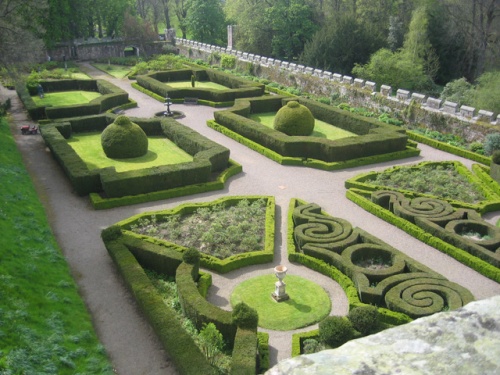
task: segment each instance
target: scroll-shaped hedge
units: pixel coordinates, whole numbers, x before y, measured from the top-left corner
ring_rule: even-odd
[[[472,294],[461,286],[447,280],[442,276],[380,240],[358,228],[352,228],[351,224],[342,219],[332,217],[322,212],[317,204],[303,204],[295,207],[293,212],[294,238],[297,251],[309,256],[320,259],[337,268],[351,279],[356,285],[361,302],[383,306],[395,311],[404,313],[413,318],[429,315],[442,310],[458,308],[473,300]],[[381,197],[381,201],[388,203],[390,199]]]
[[[500,246],[500,229],[484,221],[476,211],[467,209],[455,209],[447,202],[442,200],[429,198],[407,198],[401,193],[382,190],[371,193],[371,198],[373,202],[389,210],[396,215],[420,227],[432,235],[481,259],[496,267],[500,267],[500,254],[497,250]]]

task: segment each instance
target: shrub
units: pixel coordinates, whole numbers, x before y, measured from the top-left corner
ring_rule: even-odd
[[[475,88],[464,78],[460,78],[447,83],[440,95],[440,99],[446,100],[457,103],[460,105],[465,104],[470,104],[472,101],[473,89]]]
[[[234,69],[234,68],[236,64],[236,56],[234,56],[226,54],[222,54],[220,64],[222,68],[227,69]]]
[[[183,261],[189,264],[194,265],[198,264],[200,259],[200,255],[199,251],[193,248],[189,248],[183,255]]]
[[[329,316],[319,323],[319,337],[320,341],[332,347],[336,347],[343,344],[352,338],[354,333],[352,325],[350,321],[342,317],[336,316]]]
[[[475,153],[479,153],[478,154],[484,155],[484,147],[482,143],[480,142],[472,142],[469,146],[469,150]]]
[[[500,164],[500,150],[497,150],[493,152],[492,157],[492,162],[495,164]]]
[[[498,132],[489,134],[485,137],[484,146],[484,151],[487,156],[492,155],[495,150],[500,150],[500,133],[499,134]]]
[[[258,324],[258,315],[257,311],[246,304],[242,302],[236,305],[233,310],[232,317],[233,323],[239,327],[245,329],[256,329]]]
[[[324,349],[323,345],[318,341],[314,339],[308,339],[303,341],[303,354],[310,354],[318,352]]]
[[[215,365],[217,360],[218,354],[222,352],[224,345],[224,340],[222,335],[217,329],[213,323],[209,323],[204,325],[198,336],[198,339],[202,353],[204,354],[208,361],[211,365]]]
[[[277,113],[274,120],[274,129],[290,136],[308,136],[313,132],[314,126],[314,117],[309,109],[295,101],[289,101],[286,106],[283,106]]]
[[[104,242],[105,241],[106,242],[115,240],[119,238],[122,234],[121,227],[118,225],[112,225],[101,232],[101,236]]]
[[[142,156],[146,154],[148,149],[148,139],[146,134],[138,125],[134,123],[126,116],[118,116],[113,123],[107,126],[102,133],[101,138],[101,143],[104,151],[107,157],[120,159],[123,158],[134,158]]]
[[[348,315],[348,318],[354,328],[364,335],[366,335],[373,331],[377,324],[378,320],[378,309],[374,306],[360,306],[351,310]]]

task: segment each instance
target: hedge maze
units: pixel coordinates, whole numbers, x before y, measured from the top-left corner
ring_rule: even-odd
[[[293,236],[297,252],[324,262],[338,269],[352,280],[357,289],[360,301],[367,304],[372,304],[405,314],[413,318],[425,316],[447,309],[456,309],[473,300],[472,294],[466,289],[455,283],[448,281],[442,276],[359,228],[354,228],[345,220],[326,215],[317,204],[297,204],[293,211]]]
[[[419,155],[419,151],[408,143],[408,138],[404,129],[344,111],[329,105],[300,97],[294,98],[282,96],[237,99],[233,108],[215,112],[215,121],[208,121],[209,126],[247,146],[282,164],[293,165],[302,165],[327,170],[331,170],[368,164]],[[297,101],[308,108],[316,119],[320,120],[356,134],[356,137],[349,137],[336,140],[307,136],[289,136],[277,130],[269,128],[249,118],[250,114],[278,111],[282,107],[290,100]]]

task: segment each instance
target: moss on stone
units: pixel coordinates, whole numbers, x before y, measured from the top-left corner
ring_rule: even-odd
[[[101,144],[107,157],[119,159],[126,158],[134,158],[142,156],[146,154],[148,150],[148,139],[146,134],[138,125],[134,123],[126,116],[118,116],[113,123],[107,126],[101,134]]]
[[[274,129],[291,136],[307,136],[313,133],[315,120],[310,110],[305,106],[295,101],[289,101],[286,105],[281,108],[277,113],[274,120]]]

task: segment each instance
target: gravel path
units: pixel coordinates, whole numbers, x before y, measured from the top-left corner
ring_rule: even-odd
[[[276,200],[276,252],[273,264],[249,267],[223,275],[213,274],[213,284],[208,297],[211,302],[225,309],[230,309],[229,297],[234,287],[243,280],[259,275],[272,273],[274,265],[283,264],[289,268],[289,274],[296,274],[320,284],[332,298],[333,315],[347,314],[347,297],[337,283],[300,265],[289,263],[286,256],[286,214],[291,197],[319,204],[330,215],[340,217],[363,229],[455,282],[469,289],[478,300],[500,294],[500,284],[488,279],[444,254],[422,243],[391,225],[365,211],[345,197],[344,181],[363,172],[383,170],[393,165],[406,165],[428,160],[458,160],[470,168],[472,162],[420,144],[421,156],[413,158],[338,171],[329,172],[300,167],[282,166],[243,146],[206,126],[206,120],[213,118],[213,108],[203,106],[173,105],[171,109],[182,110],[187,115],[180,122],[230,149],[232,159],[243,165],[243,173],[231,178],[224,190],[101,211],[94,211],[87,198],[75,196],[68,181],[39,136],[20,136],[19,126],[31,123],[14,93],[1,88],[0,95],[12,97],[13,133],[47,211],[51,225],[93,319],[96,330],[118,374],[176,374],[174,367],[119,276],[100,238],[100,231],[111,224],[140,212],[171,208],[186,202],[210,201],[226,195],[263,195],[274,196]],[[138,103],[138,107],[126,111],[127,116],[148,117],[164,109],[164,105],[132,88],[128,79],[115,79],[87,64],[82,64],[82,68],[95,78],[107,79],[130,93],[130,97]],[[290,357],[292,332],[267,331],[270,335],[271,366],[282,359]],[[494,223],[498,214],[489,214],[485,218]]]

